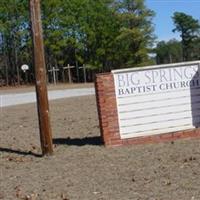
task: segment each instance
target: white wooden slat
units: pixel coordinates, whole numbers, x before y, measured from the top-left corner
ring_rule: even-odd
[[[187,126],[191,125],[191,127],[194,127],[193,122],[194,119],[179,119],[181,120],[171,121],[165,121],[157,123],[147,124],[134,126],[124,127],[120,126],[120,131],[123,135],[123,133],[132,132],[136,132],[134,133],[140,132],[145,130],[145,132],[148,131],[154,132],[150,130],[159,129],[166,129],[172,127],[184,127],[186,124]],[[196,121],[195,124],[200,124],[200,123],[196,123],[199,121]],[[200,119],[199,120],[200,122]]]
[[[160,134],[173,132],[178,131],[180,131],[192,129],[195,128],[191,125],[187,125],[180,127],[164,128],[165,129],[152,130],[144,131],[146,130],[139,132],[131,132],[127,134],[122,133],[121,136],[122,139],[125,139],[135,137],[146,136]]]
[[[157,107],[153,109],[147,109],[140,111],[142,110],[133,110],[129,112],[121,112],[119,117],[121,118],[119,119],[134,118],[140,118],[144,117],[149,116],[169,114],[176,112],[177,113],[189,111],[193,113],[197,113],[198,111],[200,114],[200,103],[199,103],[194,106],[192,110],[190,104],[186,104],[177,106],[171,106],[166,109],[166,107],[161,108]]]
[[[118,111],[121,112],[133,110],[137,110],[141,109],[142,110],[151,108],[162,107],[166,107],[167,110],[168,106],[176,105],[177,106],[184,104],[191,104],[191,99],[189,98],[183,98],[178,100],[176,99],[168,99],[164,101],[160,101],[156,102],[154,101],[144,102],[140,104],[134,104],[128,105],[118,106]],[[200,102],[200,98],[197,98],[192,100],[193,104],[196,103]]]
[[[139,89],[135,88],[136,91],[132,93],[131,92],[131,88],[126,88],[126,89],[123,94],[124,95],[120,95],[118,90],[116,90],[116,96],[118,99],[122,99],[136,97],[141,97],[141,98],[145,96],[153,96],[166,93],[170,94],[173,93],[178,92],[178,93],[182,91],[191,91],[191,93],[199,92],[197,92],[200,88],[200,86],[196,86],[194,87],[193,87],[189,88],[191,87],[184,88],[163,90],[154,91],[146,92],[144,91],[138,92],[138,90]],[[121,91],[120,93],[122,93]]]
[[[186,112],[184,113],[176,113],[165,115],[160,116],[156,116],[150,117],[152,116],[142,118],[138,118],[126,120],[121,120],[121,126],[140,126],[144,124],[151,125],[155,123],[164,123],[169,121],[172,122],[178,120],[190,119],[190,120],[192,124],[192,119],[199,117],[200,120],[200,114],[197,115],[199,116],[192,116],[190,112]]]
[[[162,93],[151,95],[134,96],[130,96],[125,98],[118,98],[118,104],[119,106],[124,104],[139,103],[145,102],[148,101],[154,101],[165,100],[171,98],[171,99],[176,98],[184,98],[186,97],[191,98],[195,98],[195,96],[200,96],[200,89],[195,89],[195,90],[191,92],[191,91],[187,89],[188,90],[183,90],[167,93]]]
[[[172,120],[177,120],[185,118],[192,118],[192,117],[194,118],[198,116],[192,116],[192,115],[191,111],[187,112],[179,113],[175,113],[167,114],[152,116],[143,117],[142,119],[140,118],[134,118],[134,117],[127,119],[122,120],[121,118],[121,126],[125,126],[142,124],[150,124],[155,122],[159,123],[161,120],[161,122],[167,120],[165,121]],[[198,115],[200,119],[200,112]]]

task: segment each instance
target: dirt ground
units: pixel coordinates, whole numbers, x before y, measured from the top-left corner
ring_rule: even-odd
[[[40,157],[40,148],[36,104],[29,104],[3,108],[0,113],[0,199],[9,200],[21,199],[42,200],[153,200],[200,200],[200,139],[193,139],[181,140],[173,142],[144,145],[138,145],[110,148],[105,148],[101,143],[95,99],[95,96],[84,96],[86,97],[63,99],[50,102],[50,106],[51,118],[54,142],[54,155],[50,157]]]

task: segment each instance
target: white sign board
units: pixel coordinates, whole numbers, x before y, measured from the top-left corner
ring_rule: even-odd
[[[194,61],[196,62],[191,62],[163,65],[152,66],[141,68],[136,68],[121,70],[115,70],[111,72],[114,74],[115,87],[120,133],[122,139],[166,133],[190,129],[200,126],[200,61]]]

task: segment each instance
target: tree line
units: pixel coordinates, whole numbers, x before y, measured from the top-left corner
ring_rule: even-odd
[[[51,79],[52,75],[49,71],[53,69],[58,69],[57,78],[60,81],[67,81],[64,77],[66,70],[63,69],[67,66],[75,66],[71,69],[73,81],[76,82],[83,80],[83,70],[78,68],[84,65],[87,71],[87,80],[92,80],[95,73],[103,72],[107,72],[115,69],[148,65],[158,63],[158,64],[198,59],[200,54],[199,35],[199,22],[190,16],[183,13],[174,13],[173,19],[175,27],[174,31],[180,32],[182,41],[172,40],[167,42],[163,41],[159,42],[155,48],[152,47],[155,42],[154,27],[152,21],[155,13],[146,7],[144,0],[42,0],[41,2],[43,33],[45,50],[45,55],[47,74]],[[32,46],[29,15],[29,6],[27,0],[0,0],[0,85],[19,84],[26,82],[30,83],[34,81],[34,71],[32,59]],[[20,69],[23,64],[29,65],[29,70],[25,73]],[[156,54],[156,59],[150,58],[150,53]]]
[[[156,62],[159,64],[178,62],[186,61],[199,60],[200,60],[200,25],[199,21],[191,16],[181,12],[175,12],[173,16],[172,17],[175,27],[172,31],[175,32],[179,32],[180,34],[181,41],[176,40],[172,39],[168,41],[159,41],[156,47],[153,51],[156,55]]]
[[[153,32],[152,19],[154,13],[146,7],[143,0],[43,0],[41,3],[43,31],[47,72],[54,67],[62,71],[64,67],[68,65],[75,66],[80,66],[85,65],[88,71],[92,71],[92,73],[101,72],[106,72],[118,68],[129,67],[147,64],[152,61],[147,57],[154,38]],[[6,84],[19,83],[25,80],[25,75],[20,68],[21,65],[26,64],[30,67],[28,74],[28,81],[34,81],[34,72],[32,60],[32,46],[30,30],[29,11],[27,0],[0,0],[0,57],[1,77]],[[59,73],[58,79],[62,81],[61,73]],[[76,74],[72,74],[76,82]]]

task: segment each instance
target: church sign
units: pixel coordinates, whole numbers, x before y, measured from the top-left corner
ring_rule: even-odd
[[[126,138],[156,134],[178,131],[198,127],[200,124],[200,85],[199,62],[192,63],[174,64],[171,65],[140,68],[129,70],[125,70],[113,71],[115,83],[115,87],[120,131],[121,138]]]
[[[117,133],[118,131],[119,136],[117,140],[119,144],[124,143],[121,141],[133,138],[144,137],[188,130],[194,129],[200,127],[200,61],[193,61],[195,62],[190,62],[171,64],[143,67],[119,70],[115,70],[108,76],[113,77],[113,89],[116,103],[116,115],[117,121],[114,127],[118,126]],[[104,138],[104,142],[108,138],[108,128],[112,126],[110,124],[105,131],[105,125],[102,125],[101,128],[103,132],[102,135],[107,134]],[[114,100],[107,94],[106,101],[108,102],[112,100],[111,105],[114,105]],[[107,110],[107,121],[109,119],[109,113],[113,113],[115,110],[114,108],[113,112]],[[104,113],[103,107],[98,109],[100,114]],[[104,87],[107,87],[106,82],[108,78],[104,80]],[[114,143],[112,139],[113,135],[109,141],[109,143]],[[100,123],[105,119],[100,116]],[[108,106],[108,109],[113,109],[113,106]],[[98,88],[96,88],[97,94],[98,92]],[[103,91],[101,87],[99,91]],[[115,140],[117,138],[115,133]],[[108,94],[111,94],[110,90]],[[96,96],[102,98],[98,95]]]

